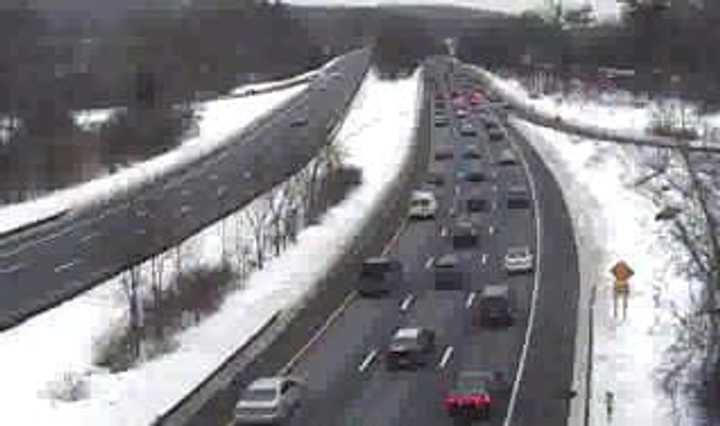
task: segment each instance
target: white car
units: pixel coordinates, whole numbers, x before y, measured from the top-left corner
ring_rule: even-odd
[[[504,259],[505,268],[508,273],[518,273],[529,272],[533,270],[534,256],[528,246],[518,246],[514,247],[509,247]]]
[[[409,217],[412,219],[426,219],[435,217],[438,208],[438,204],[435,195],[429,191],[413,191],[410,202]]]
[[[234,408],[234,425],[257,424],[278,424],[287,420],[300,403],[304,386],[299,379],[284,376],[260,378],[252,382],[242,393]]]

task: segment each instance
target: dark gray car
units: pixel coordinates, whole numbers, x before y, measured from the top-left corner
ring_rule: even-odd
[[[514,323],[514,305],[512,290],[507,284],[496,284],[494,285],[486,285],[481,292],[477,305],[477,318],[481,326],[491,326],[500,325],[509,326]]]
[[[361,296],[370,297],[383,295],[389,293],[403,282],[404,269],[402,263],[398,260],[387,257],[373,257],[365,260],[361,266],[360,274],[357,284],[357,291]]]
[[[435,283],[435,287],[437,290],[456,289],[462,288],[464,283],[464,274],[462,262],[458,255],[453,253],[449,253],[439,257],[432,263]]]

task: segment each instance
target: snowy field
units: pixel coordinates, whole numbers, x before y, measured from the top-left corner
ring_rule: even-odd
[[[0,388],[0,400],[12,402],[5,405],[0,418],[9,424],[100,425],[147,425],[197,384],[277,311],[297,304],[349,245],[366,219],[368,213],[391,187],[403,163],[409,161],[414,130],[419,79],[417,75],[397,83],[381,82],[372,73],[367,76],[336,139],[348,157],[346,162],[362,167],[364,183],[350,193],[349,197],[326,213],[318,225],[306,228],[299,234],[297,242],[278,257],[270,260],[264,269],[251,274],[243,289],[230,294],[220,310],[199,324],[178,334],[178,349],[123,373],[114,374],[93,366],[94,349],[119,325],[127,321],[126,303],[118,280],[112,280],[25,323],[0,335],[0,376],[13,385]],[[197,262],[219,263],[222,233],[220,222],[192,239],[192,251],[199,254]],[[87,395],[76,402],[65,402],[51,396],[65,385],[65,377],[72,377],[86,389]],[[326,254],[318,259],[317,252]],[[231,109],[234,103],[225,103]]]
[[[580,259],[582,292],[588,295],[595,293],[593,370],[592,375],[591,425],[642,425],[665,426],[688,423],[688,413],[681,408],[674,418],[671,401],[659,387],[660,369],[663,364],[663,353],[674,340],[674,328],[677,324],[673,310],[683,314],[689,305],[691,285],[678,271],[680,260],[667,241],[668,225],[664,222],[655,222],[654,217],[659,209],[648,196],[634,186],[634,182],[645,173],[641,166],[649,152],[632,147],[583,139],[515,119],[512,124],[526,136],[558,179],[573,219]],[[630,280],[631,290],[627,299],[614,297],[613,278],[609,270],[619,260],[625,260],[636,273]],[[607,404],[608,394],[613,401],[610,413]]]

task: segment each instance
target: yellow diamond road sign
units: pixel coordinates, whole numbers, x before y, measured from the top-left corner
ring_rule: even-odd
[[[612,267],[610,271],[615,277],[617,281],[627,281],[630,277],[634,275],[634,272],[626,262],[621,260]]]

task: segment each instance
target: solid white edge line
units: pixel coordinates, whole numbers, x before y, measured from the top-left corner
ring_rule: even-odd
[[[439,363],[438,364],[438,369],[444,369],[452,354],[454,350],[455,349],[451,346],[447,346],[444,351],[441,359]]]
[[[415,298],[413,294],[409,293],[405,298],[402,303],[400,307],[401,312],[406,312],[411,304],[412,304]]]
[[[542,225],[540,219],[540,211],[537,193],[536,183],[531,173],[523,152],[518,147],[513,138],[507,138],[517,151],[529,182],[533,198],[535,222],[536,222],[536,248],[534,261],[536,270],[534,277],[530,309],[525,336],[509,401],[503,426],[511,426],[512,419],[519,389],[521,379],[524,372],[528,349],[534,325],[535,314],[538,296],[538,289],[542,273],[539,260],[541,257],[541,244],[543,233]]]
[[[466,300],[465,305],[466,309],[468,309],[473,306],[472,305],[476,297],[476,293],[473,291],[474,292],[470,292]]]
[[[377,356],[378,352],[378,350],[377,349],[373,349],[364,359],[362,363],[358,366],[358,370],[359,372],[363,372],[367,369]]]

